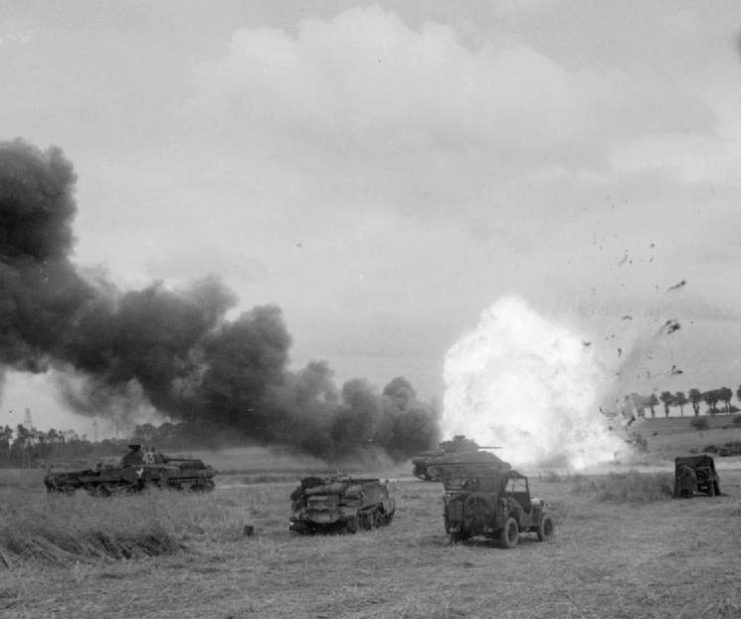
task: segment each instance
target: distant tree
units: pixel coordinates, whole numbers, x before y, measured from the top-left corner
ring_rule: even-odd
[[[741,386],[740,384],[736,392],[737,401],[738,399],[741,403]]]
[[[659,398],[663,404],[665,413],[665,417],[668,418],[670,410],[670,406],[674,405],[674,397],[672,393],[668,391],[665,391],[661,393]]]
[[[700,391],[695,388],[689,389],[688,396],[690,402],[691,402],[695,417],[698,416],[700,411],[700,403],[703,399]]]
[[[724,403],[724,408],[726,413],[730,414],[731,410],[731,402],[733,395],[733,391],[727,387],[723,387],[717,390],[719,399]]]
[[[680,416],[684,417],[683,416],[683,410],[685,405],[689,402],[687,398],[683,392],[680,391],[675,393],[674,398],[673,405],[680,409]]]
[[[0,447],[4,447],[3,454],[3,458],[6,458],[9,462],[11,455],[11,447],[13,436],[13,429],[7,425],[0,428]]]
[[[717,413],[717,403],[719,400],[719,395],[718,390],[710,390],[702,393],[702,398],[708,407],[708,414],[713,415]]]
[[[650,409],[652,418],[655,418],[655,407],[660,403],[657,397],[653,392],[646,400],[646,406]]]

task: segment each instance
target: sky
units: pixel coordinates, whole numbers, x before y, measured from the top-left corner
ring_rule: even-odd
[[[578,334],[620,393],[740,386],[741,290],[735,286],[741,254],[741,55],[741,7],[734,1],[614,3],[538,0],[358,2],[164,1],[0,2],[0,139],[21,138],[41,148],[60,147],[77,172],[74,262],[82,269],[102,270],[122,288],[140,288],[159,279],[172,287],[215,272],[240,296],[240,310],[270,303],[280,306],[292,338],[291,361],[298,368],[314,358],[328,360],[339,382],[361,376],[380,388],[397,375],[408,378],[422,397],[443,400],[445,352],[475,329],[487,307],[513,295],[553,324]],[[46,375],[8,373],[3,384],[0,423],[18,424],[29,407],[36,425],[90,429],[90,422],[63,410]],[[662,327],[670,319],[682,327],[669,335]]]

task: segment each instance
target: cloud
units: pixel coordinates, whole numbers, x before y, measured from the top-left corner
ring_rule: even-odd
[[[238,132],[262,127],[300,137],[339,141],[350,140],[355,148],[376,153],[445,147],[464,148],[493,141],[509,156],[552,158],[555,145],[573,142],[586,133],[584,104],[605,85],[596,77],[585,73],[570,74],[547,57],[522,44],[499,51],[487,43],[472,51],[464,46],[451,26],[429,23],[416,30],[406,25],[395,13],[372,7],[349,10],[328,21],[306,20],[300,24],[295,38],[280,30],[243,28],[234,33],[226,56],[200,65],[195,72],[195,94],[185,107],[187,112],[206,114],[219,129]]]

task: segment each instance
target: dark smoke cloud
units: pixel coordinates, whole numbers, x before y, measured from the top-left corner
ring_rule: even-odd
[[[398,460],[426,447],[437,438],[436,413],[432,405],[420,402],[407,379],[396,378],[379,394],[364,380],[349,381],[339,391],[332,381],[332,372],[325,362],[313,362],[298,372],[287,371],[291,339],[278,306],[259,306],[229,321],[225,316],[237,303],[237,297],[217,277],[209,276],[174,291],[158,281],[142,290],[120,291],[102,274],[83,273],[68,259],[74,244],[72,225],[77,209],[73,196],[76,177],[71,164],[56,147],[43,151],[20,140],[0,143],[0,367],[30,372],[55,370],[60,394],[71,408],[81,414],[116,417],[121,421],[141,407],[150,406],[200,437],[227,433],[267,443],[280,442],[331,460],[381,448]]]

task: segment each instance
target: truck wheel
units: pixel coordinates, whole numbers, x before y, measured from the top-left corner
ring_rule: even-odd
[[[538,527],[537,534],[539,541],[550,541],[553,537],[555,529],[554,523],[552,517],[549,515],[544,515],[541,519]]]
[[[504,526],[501,531],[500,536],[500,542],[503,547],[508,548],[512,548],[517,545],[519,538],[519,529],[516,519],[510,516],[507,519]]]

